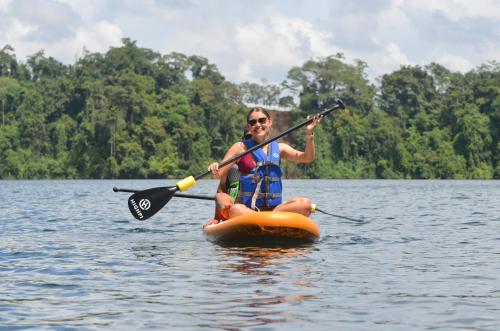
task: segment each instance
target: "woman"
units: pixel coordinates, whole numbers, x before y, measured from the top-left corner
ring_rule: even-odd
[[[212,171],[212,178],[215,179],[221,178],[218,186],[215,198],[215,212],[214,219],[208,221],[205,226],[219,223],[220,221],[224,221],[228,219],[228,208],[233,205],[239,191],[239,185],[240,175],[237,164],[234,164],[229,170],[225,176],[221,177],[219,171]],[[243,131],[242,141],[251,139],[251,134],[246,126]],[[209,171],[214,163],[209,166]]]
[[[304,151],[299,151],[284,143],[272,142],[248,154],[236,161],[220,169],[217,163],[211,163],[208,169],[212,172],[212,176],[218,176],[225,179],[228,172],[235,163],[237,165],[241,176],[239,193],[234,204],[225,200],[220,205],[225,216],[231,218],[252,212],[269,210],[293,212],[308,216],[311,212],[311,202],[308,198],[298,197],[283,202],[281,198],[282,189],[281,184],[282,171],[280,166],[281,158],[298,163],[311,163],[315,157],[314,135],[313,131],[323,116],[316,116],[306,128],[306,145]],[[247,115],[247,126],[252,138],[236,143],[230,147],[225,156],[223,162],[266,140],[270,132],[272,120],[268,112],[264,108],[256,107],[250,109]]]

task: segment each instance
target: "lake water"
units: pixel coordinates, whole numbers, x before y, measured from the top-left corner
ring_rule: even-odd
[[[79,330],[305,330],[500,330],[500,181],[385,181],[289,180],[284,182],[286,199],[298,195],[311,197],[324,211],[361,220],[356,222],[318,213],[312,216],[323,232],[318,243],[292,248],[224,247],[205,241],[201,226],[213,212],[212,202],[174,197],[155,217],[143,222],[134,220],[127,208],[128,193],[112,193],[112,186],[139,189],[172,185],[174,181],[0,181],[0,330],[32,329]],[[206,179],[185,193],[210,195],[218,183]]]

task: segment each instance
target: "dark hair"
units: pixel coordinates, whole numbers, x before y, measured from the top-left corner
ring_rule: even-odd
[[[255,112],[260,112],[264,114],[269,120],[271,117],[267,110],[261,107],[252,107],[247,114],[247,122],[248,122],[250,115]]]
[[[243,134],[242,139],[244,140],[253,138],[252,137],[252,135],[249,130],[247,126],[245,126],[245,128],[243,130]]]

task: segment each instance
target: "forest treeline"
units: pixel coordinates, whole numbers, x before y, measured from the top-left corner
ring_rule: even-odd
[[[326,117],[316,131],[317,158],[314,163],[302,165],[285,165],[288,177],[303,178],[350,178],[481,179],[500,178],[500,64],[492,61],[466,73],[452,72],[440,64],[432,63],[426,66],[403,66],[398,70],[380,77],[377,85],[370,83],[366,74],[367,64],[360,60],[348,65],[341,54],[311,60],[289,70],[286,80],[281,85],[249,83],[236,84],[225,79],[216,66],[202,56],[177,53],[164,54],[137,46],[135,41],[124,39],[122,46],[111,48],[104,54],[87,52],[72,65],[66,65],[40,51],[30,56],[23,62],[17,59],[13,48],[7,45],[0,49],[0,179],[69,178],[181,178],[204,171],[210,162],[222,159],[227,148],[241,137],[248,104],[262,104],[271,109],[278,106],[292,109],[291,116],[296,123],[328,107],[335,96],[341,98],[347,106],[346,110]],[[298,148],[303,148],[304,136],[303,131],[294,133],[286,139]]]

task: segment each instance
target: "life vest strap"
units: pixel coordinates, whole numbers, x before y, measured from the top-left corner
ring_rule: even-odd
[[[280,193],[269,193],[262,192],[258,193],[259,198],[262,197],[274,198],[278,198],[282,196],[282,194]],[[247,197],[255,195],[254,194],[254,192],[239,192],[239,196],[243,197],[243,196]]]
[[[259,167],[266,166],[274,165],[280,167],[280,162],[273,161],[269,160],[268,160],[261,162],[257,162],[256,165],[255,169],[258,169]]]
[[[278,177],[265,176],[266,180],[268,180],[270,182],[278,182],[282,180],[280,179],[282,178]],[[263,178],[265,177],[261,176],[260,176],[257,174],[252,176],[252,181],[253,183],[257,183]]]

